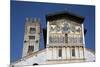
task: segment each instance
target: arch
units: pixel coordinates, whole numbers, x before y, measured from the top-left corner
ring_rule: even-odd
[[[10,66],[13,67],[14,67],[14,65]]]
[[[34,63],[33,66],[36,65],[40,65],[38,63]]]

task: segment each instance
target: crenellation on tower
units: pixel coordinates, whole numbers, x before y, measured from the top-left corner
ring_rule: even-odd
[[[40,22],[35,18],[36,19],[30,18],[27,17],[26,19],[25,30],[24,36],[23,49],[23,57],[35,52],[39,50],[40,34]]]

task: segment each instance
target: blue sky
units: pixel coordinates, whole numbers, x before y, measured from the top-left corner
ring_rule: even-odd
[[[31,2],[27,2],[15,1],[11,1],[11,14],[10,12],[11,16],[11,35],[10,33],[11,39],[10,38],[11,46],[11,51],[10,49],[11,53],[10,55],[11,62],[13,62],[21,58],[22,54],[23,43],[24,35],[24,31],[25,19],[26,17],[30,17],[34,18],[36,17],[40,19],[40,23],[42,28],[46,28],[46,21],[45,17],[48,13],[52,13],[58,11],[66,11],[74,13],[82,16],[85,17],[84,23],[83,21],[85,27],[87,30],[87,32],[85,36],[86,47],[92,49],[94,52],[95,50],[95,8],[94,6],[80,5],[64,4],[55,4],[47,3]],[[43,40],[43,35],[41,38],[40,50],[41,49],[45,48],[44,47],[43,45],[44,45],[42,38]],[[41,34],[42,35],[42,32]]]

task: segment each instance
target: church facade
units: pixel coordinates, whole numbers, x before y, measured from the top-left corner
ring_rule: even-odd
[[[26,18],[25,31],[24,35],[23,50],[22,59],[19,60],[11,64],[14,65],[32,65],[49,64],[65,63],[76,62],[80,62],[95,61],[95,57],[94,53],[85,47],[85,39],[86,29],[84,27],[83,22],[85,18],[81,16],[76,15],[68,12],[60,12],[58,13],[48,14],[46,17],[46,22],[47,28],[45,29],[41,29],[40,25],[40,21],[37,19],[36,18],[33,20],[30,18]],[[45,48],[41,50],[39,50],[39,46],[41,42],[40,41],[40,34],[41,30],[43,30],[44,38],[44,42]]]
[[[82,22],[83,22],[83,18],[72,16],[70,13],[71,18],[69,18],[69,14],[65,13],[63,13],[59,14],[50,16],[47,17],[47,44],[46,46],[48,50],[47,52],[48,54],[48,59],[51,60],[72,60],[76,59],[75,60],[77,59],[84,60],[84,49],[85,45],[84,40],[84,34],[83,32],[84,30]],[[80,20],[72,19],[74,18],[78,18]],[[49,55],[50,54],[52,55]]]

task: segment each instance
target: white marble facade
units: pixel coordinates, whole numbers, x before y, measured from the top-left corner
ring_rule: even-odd
[[[76,59],[85,59],[84,55],[83,51],[84,53],[84,48],[82,47],[75,47],[75,56],[72,56],[72,51],[73,47],[61,47],[63,48],[56,47],[52,47],[54,48],[47,48],[47,59],[50,60],[59,60],[60,59],[65,60],[69,60],[73,59],[71,60]],[[62,50],[62,57],[57,56],[59,55],[58,51],[59,51],[60,48]]]
[[[46,48],[47,46],[47,50],[48,58],[46,59],[51,60],[69,60],[78,59],[83,60],[85,59],[84,54],[84,47],[85,47],[83,43],[84,43],[83,40],[84,42],[83,36],[84,38],[84,33],[82,33],[82,24],[77,24],[79,23],[75,22],[69,20],[63,19],[59,19],[61,20],[52,21],[48,21],[47,26],[47,44]],[[59,50],[60,48],[62,52],[62,56],[61,57],[57,56],[59,55]],[[74,52],[75,56],[72,55],[73,52]],[[65,36],[67,33],[67,37]],[[80,29],[79,30],[79,31],[76,30]],[[75,50],[73,51],[71,50]]]
[[[44,50],[39,50],[40,34],[40,26],[39,22],[34,22],[36,23],[32,22],[34,23],[29,22],[26,24],[25,29],[24,41],[23,54],[22,59],[19,60],[11,64],[14,65],[34,65],[35,63],[38,64],[51,64],[62,63],[79,62],[91,61],[95,61],[95,57],[94,53],[89,50],[85,48],[84,30],[84,26],[83,23],[77,23],[77,20],[76,22],[68,19],[56,19],[58,20],[53,20],[51,21],[47,20],[47,39],[46,48],[42,49]],[[30,31],[30,27],[34,28],[36,28],[31,30],[33,30],[33,34],[30,34],[29,29]],[[29,47],[29,45],[33,45],[35,47],[31,47],[30,52],[31,50],[31,54],[29,51],[28,53]],[[31,35],[32,36],[36,36],[34,37],[36,38],[32,37],[33,41],[29,40],[29,36]],[[35,41],[39,40],[38,41],[38,42]],[[29,43],[30,41],[31,43],[31,44]],[[28,19],[26,20],[28,21]],[[35,34],[34,32],[35,30]],[[33,48],[35,49],[32,49]]]

